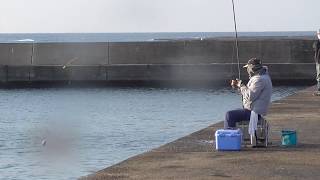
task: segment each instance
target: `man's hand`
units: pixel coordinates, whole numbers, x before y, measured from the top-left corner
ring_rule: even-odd
[[[238,79],[234,80],[231,80],[231,86],[236,88],[240,88],[242,83],[242,80]]]

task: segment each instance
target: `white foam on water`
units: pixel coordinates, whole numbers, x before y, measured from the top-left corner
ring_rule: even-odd
[[[16,40],[14,41],[23,42],[34,42],[34,40],[32,39],[22,39],[20,40]]]

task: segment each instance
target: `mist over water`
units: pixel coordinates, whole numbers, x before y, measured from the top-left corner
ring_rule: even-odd
[[[0,112],[1,116],[0,123],[0,179],[74,179],[115,164],[130,157],[147,151],[203,128],[222,120],[226,111],[241,107],[239,95],[228,88],[204,89],[192,89],[140,88],[40,88],[0,89]],[[303,87],[275,87],[273,97],[273,101],[291,94]],[[47,140],[44,146],[42,140]]]

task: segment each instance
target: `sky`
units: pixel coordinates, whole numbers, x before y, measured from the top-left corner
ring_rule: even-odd
[[[232,0],[1,0],[0,13],[0,33],[49,33],[110,32],[229,32],[234,30],[232,8]],[[320,0],[235,0],[238,30],[247,32],[262,31],[315,31],[320,28],[320,15],[319,10],[320,4]]]

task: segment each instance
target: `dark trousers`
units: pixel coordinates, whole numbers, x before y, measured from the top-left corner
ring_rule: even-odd
[[[232,110],[227,112],[225,116],[224,127],[225,129],[232,128],[236,127],[236,123],[242,121],[250,121],[251,111],[246,109],[238,109],[236,110]],[[260,116],[259,117],[260,119]]]

